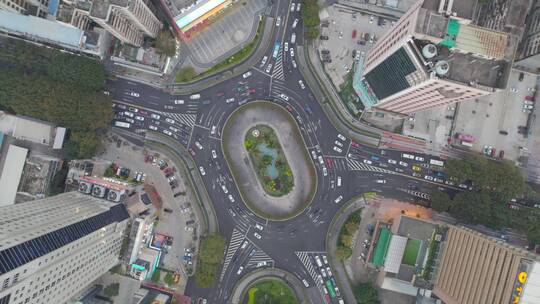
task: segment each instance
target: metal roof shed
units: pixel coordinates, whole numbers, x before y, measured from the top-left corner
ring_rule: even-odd
[[[24,148],[13,145],[10,144],[0,178],[0,206],[5,206],[15,204],[15,198],[23,170],[28,150]]]

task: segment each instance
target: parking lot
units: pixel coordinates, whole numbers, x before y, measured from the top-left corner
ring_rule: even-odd
[[[366,54],[376,41],[380,37],[391,27],[392,20],[379,18],[369,14],[357,12],[340,7],[330,6],[325,9],[328,14],[328,18],[324,18],[321,22],[322,26],[321,33],[322,38],[327,40],[318,39],[317,43],[319,44],[318,49],[322,51],[329,51],[329,56],[320,56],[324,63],[325,69],[336,87],[340,87],[346,80],[347,74],[351,71],[353,64],[353,52],[359,52],[358,59],[362,53]],[[328,60],[324,61],[327,57],[331,62]]]
[[[461,134],[472,135],[475,139],[472,147],[463,147],[482,153],[485,146],[491,147],[496,150],[493,156],[499,157],[500,151],[504,151],[504,158],[516,161],[521,152],[520,147],[526,146],[528,140],[524,135],[529,132],[524,130],[529,119],[533,119],[538,109],[528,110],[524,109],[526,98],[535,94],[534,89],[536,85],[536,75],[524,73],[513,69],[506,90],[492,95],[468,101],[462,102],[459,106],[454,129],[454,134]],[[460,141],[454,139],[454,144],[460,147]]]
[[[211,24],[195,33],[191,38],[184,40],[185,47],[189,50],[191,62],[195,68],[208,68],[218,63],[233,54],[251,40],[255,35],[259,21],[259,13],[268,5],[266,0],[237,1],[233,6],[229,8]]]

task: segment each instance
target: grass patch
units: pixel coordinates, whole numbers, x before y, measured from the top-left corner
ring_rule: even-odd
[[[410,266],[414,266],[416,263],[417,258],[421,243],[421,241],[414,239],[408,239],[406,245],[405,249],[402,263]]]
[[[298,301],[292,290],[286,285],[282,282],[278,280],[266,280],[253,285],[248,291],[248,299],[242,302],[249,304],[297,304]]]
[[[216,281],[219,267],[223,259],[226,242],[224,237],[215,233],[214,235],[210,235],[202,240],[198,256],[198,262],[196,268],[195,279],[196,283],[199,288],[208,288]]]
[[[247,133],[244,142],[245,147],[249,153],[252,163],[258,178],[266,193],[272,196],[277,197],[288,194],[292,189],[294,185],[294,180],[291,168],[288,163],[278,139],[273,129],[266,125],[261,124],[251,128]]]
[[[243,61],[251,55],[257,46],[260,39],[261,33],[263,28],[262,23],[263,20],[261,20],[258,25],[257,31],[255,36],[253,40],[241,49],[234,54],[205,71],[199,74],[195,74],[193,68],[189,67],[181,69],[177,72],[176,78],[176,82],[179,83],[189,82],[201,79],[210,75],[221,71],[237,64]]]
[[[346,221],[344,223],[340,231],[337,239],[337,243],[336,256],[343,260],[349,258],[352,254],[352,247],[353,239],[354,235],[358,229],[361,219],[361,209],[360,209],[350,214]]]

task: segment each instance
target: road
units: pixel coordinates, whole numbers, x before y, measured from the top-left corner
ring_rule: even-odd
[[[279,24],[274,32],[273,41],[259,64],[251,69],[249,77],[240,76],[227,80],[192,96],[172,96],[156,88],[122,79],[108,81],[108,91],[114,99],[115,121],[129,122],[128,130],[139,133],[149,129],[166,134],[188,148],[199,168],[219,219],[220,233],[229,240],[224,262],[220,270],[218,283],[209,289],[199,289],[191,279],[185,293],[193,298],[204,297],[211,303],[227,303],[235,284],[243,274],[257,267],[277,267],[294,274],[309,284],[307,292],[313,303],[323,303],[328,290],[321,281],[332,281],[326,265],[319,267],[316,259],[325,255],[325,236],[333,216],[344,202],[365,192],[374,192],[414,203],[427,204],[428,193],[437,188],[453,193],[458,189],[437,172],[437,166],[428,164],[433,156],[409,153],[414,159],[408,159],[404,152],[367,147],[353,141],[338,133],[311,92],[298,69],[292,49],[303,42],[301,20],[293,29],[293,23],[300,18],[300,11],[291,12],[290,2],[275,1],[271,14]],[[295,117],[317,170],[318,182],[315,198],[305,212],[287,221],[268,221],[253,214],[243,203],[221,151],[221,136],[224,123],[235,108],[255,100],[268,100],[284,107]],[[337,304],[338,296],[325,300]],[[291,42],[292,33],[296,33],[296,43]],[[262,235],[260,240],[254,236],[255,231]],[[289,50],[285,51],[285,41]]]

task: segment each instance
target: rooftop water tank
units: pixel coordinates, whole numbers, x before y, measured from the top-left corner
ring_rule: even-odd
[[[430,59],[436,56],[437,54],[437,47],[433,44],[426,44],[422,49],[422,54],[426,59]]]

